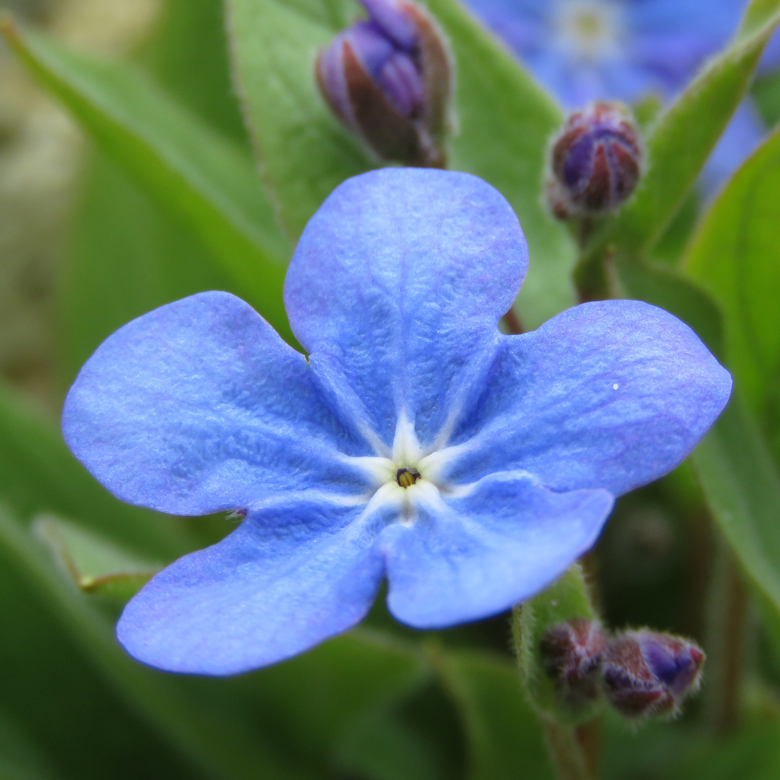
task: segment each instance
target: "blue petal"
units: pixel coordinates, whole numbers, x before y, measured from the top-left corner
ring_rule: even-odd
[[[470,482],[492,471],[523,468],[555,491],[602,487],[617,495],[654,480],[680,464],[719,415],[730,397],[732,380],[690,328],[667,312],[641,302],[624,300],[583,304],[560,314],[532,333],[506,338],[504,352],[495,365],[485,394],[473,404],[474,410],[453,433],[454,454],[449,465],[449,479]]]
[[[366,437],[373,431],[376,450],[389,448],[401,409],[413,420],[422,443],[429,441],[442,425],[450,405],[466,384],[479,381],[486,356],[497,344],[496,323],[512,304],[527,268],[527,247],[517,219],[504,197],[486,183],[467,174],[434,170],[388,168],[352,178],[338,187],[309,222],[294,253],[285,284],[285,300],[293,331],[311,355],[312,366],[346,418],[349,414]]]
[[[158,309],[124,326],[103,343],[84,366],[67,397],[63,413],[63,432],[70,449],[109,490],[125,501],[176,514],[203,514],[226,509],[250,508],[268,494],[307,489],[313,482],[329,481],[333,490],[352,493],[365,489],[362,479],[354,474],[337,453],[366,454],[337,423],[312,382],[312,372],[304,357],[290,348],[252,308],[228,293],[213,292],[196,295]]]
[[[388,607],[396,618],[417,628],[441,628],[494,615],[537,593],[550,584],[593,545],[612,507],[613,497],[605,490],[583,490],[557,494],[540,486],[525,474],[494,474],[471,486],[461,497],[431,494],[430,500],[418,503],[419,516],[411,527],[393,524],[382,533],[381,545],[387,557],[389,586]]]
[[[211,675],[230,675],[265,666],[298,654],[325,639],[351,628],[365,616],[375,596],[384,571],[384,560],[374,544],[382,517],[353,504],[321,501],[314,498],[263,510],[247,518],[239,528],[217,545],[183,557],[153,578],[126,607],[117,626],[117,638],[129,653],[142,662],[167,671]]]

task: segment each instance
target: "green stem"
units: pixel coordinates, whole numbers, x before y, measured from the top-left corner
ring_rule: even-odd
[[[600,732],[599,716],[601,708],[601,699],[574,703],[562,696],[556,683],[547,672],[541,650],[542,638],[548,628],[573,619],[597,620],[582,567],[576,563],[559,580],[534,598],[514,608],[512,622],[514,645],[520,676],[529,700],[537,713],[544,732],[550,759],[559,780],[593,780],[597,773]]]
[[[579,258],[573,273],[573,280],[580,303],[614,298],[614,284],[611,277],[610,268],[611,261],[610,252],[603,247],[600,242],[591,240],[598,225],[593,217],[582,217],[574,227],[574,235],[579,251]]]
[[[553,718],[544,714],[541,718],[544,731],[546,744],[557,774],[558,780],[593,780],[590,764],[577,734],[577,730],[566,727]]]
[[[710,587],[709,622],[706,648],[708,656],[706,710],[710,726],[716,734],[723,735],[733,730],[739,720],[743,677],[744,660],[748,627],[748,594],[735,558],[722,539]]]
[[[520,317],[513,306],[507,312],[502,319],[507,331],[511,335],[518,335],[526,332]]]

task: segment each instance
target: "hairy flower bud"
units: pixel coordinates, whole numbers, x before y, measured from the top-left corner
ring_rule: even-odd
[[[683,698],[698,689],[700,682],[700,673],[705,657],[703,651],[694,643],[686,639],[646,630],[624,632],[610,643],[603,660],[603,675],[608,701],[625,716],[634,718],[652,714],[676,713]]]
[[[370,18],[357,22],[338,35],[331,44],[320,53],[317,63],[317,79],[321,91],[333,110],[345,124],[360,136],[380,158],[419,167],[443,167],[445,162],[444,144],[451,90],[451,68],[449,54],[442,35],[433,19],[417,5],[406,0],[362,0]]]
[[[555,684],[556,690],[563,703],[573,708],[577,708],[596,700],[600,694],[600,680],[602,657],[607,648],[607,638],[599,623],[582,618],[574,618],[569,621],[552,626],[546,630],[540,641],[540,653],[545,671]]]
[[[596,102],[569,117],[561,133],[553,142],[547,192],[548,203],[553,214],[561,220],[578,215],[592,215],[608,212],[622,204],[634,191],[641,173],[642,153],[638,131],[627,109],[618,103]]]

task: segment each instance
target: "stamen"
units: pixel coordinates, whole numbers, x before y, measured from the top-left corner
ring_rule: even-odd
[[[415,484],[420,477],[419,472],[415,469],[399,468],[396,474],[396,480],[399,485],[404,488],[408,488]]]
[[[569,0],[562,5],[558,20],[558,25],[561,44],[569,53],[579,58],[594,61],[602,61],[618,47],[620,24],[618,9],[615,4],[601,0]]]

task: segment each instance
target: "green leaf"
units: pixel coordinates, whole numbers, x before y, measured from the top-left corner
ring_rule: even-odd
[[[546,631],[553,626],[575,618],[581,618],[591,621],[596,619],[582,569],[579,564],[575,564],[552,585],[532,599],[515,608],[513,615],[513,628],[520,674],[530,701],[541,713],[550,715],[554,720],[564,725],[573,726],[591,719],[595,716],[601,701],[586,702],[575,709],[560,700],[553,682],[544,670],[544,663],[541,653],[541,640]]]
[[[11,391],[0,386],[0,496],[24,520],[44,512],[53,512],[62,516],[77,518],[100,533],[107,534],[141,553],[168,560],[192,548],[193,541],[174,519],[124,504],[105,491],[68,450],[58,429],[50,422],[27,406]]]
[[[282,780],[313,780],[313,776],[291,770],[285,763],[275,758],[263,739],[214,700],[192,698],[192,680],[158,674],[132,661],[115,642],[111,623],[57,571],[45,549],[15,520],[0,509],[0,607],[8,628],[0,645],[2,667],[11,670],[0,692],[0,705],[23,722],[49,751],[53,763],[67,776],[93,780],[111,778],[161,777],[248,780],[264,775]]]
[[[780,525],[777,521],[777,512],[780,505],[780,479],[760,432],[741,398],[735,393],[727,409],[693,453],[693,462],[713,515],[749,578],[776,610],[780,610]]]
[[[45,515],[35,519],[32,526],[34,533],[51,550],[52,554],[63,570],[72,576],[76,584],[82,591],[104,595],[126,602],[162,567],[162,563],[151,563],[121,548],[110,540],[86,530],[73,523],[67,522],[51,515]]]
[[[752,89],[752,95],[763,119],[768,127],[774,127],[780,120],[780,70],[776,70],[770,73],[758,77]]]
[[[260,701],[268,716],[267,725],[298,740],[297,750],[321,759],[343,735],[364,717],[381,705],[389,705],[410,694],[430,679],[430,666],[418,647],[395,639],[381,632],[359,629],[339,638],[329,641],[309,652],[290,661],[269,668],[242,679],[242,685],[252,697],[252,708]]]
[[[686,271],[713,296],[725,314],[727,355],[729,363],[754,411],[763,411],[767,398],[767,393],[780,368],[780,265],[776,260],[780,241],[780,221],[777,216],[777,195],[780,190],[780,132],[776,132],[746,161],[709,210],[691,244],[685,260]]]
[[[315,63],[318,51],[357,15],[357,6],[340,0],[227,0],[229,35],[236,81],[266,183],[277,204],[283,224],[292,238],[297,238],[312,215],[334,188],[345,179],[375,167],[367,152],[337,120],[318,92],[315,77]]]
[[[746,22],[734,41],[722,54],[710,61],[680,97],[662,113],[651,129],[646,142],[648,164],[634,197],[618,215],[606,221],[590,243],[584,264],[591,258],[601,256],[608,246],[614,246],[630,260],[648,253],[661,237],[694,185],[710,154],[746,93],[765,46],[780,21],[780,0],[753,0],[748,10]]]
[[[204,244],[184,226],[161,210],[125,172],[104,153],[95,151],[87,162],[78,211],[75,215],[60,290],[64,324],[64,336],[60,359],[65,381],[68,385],[97,346],[114,331],[131,320],[159,306],[204,290],[232,290],[236,287]]]
[[[354,632],[331,641],[291,661],[238,678],[214,680],[164,674],[146,668],[123,653],[114,639],[111,623],[60,574],[45,550],[0,508],[0,602],[4,579],[13,569],[31,589],[42,606],[37,611],[24,604],[19,605],[31,630],[41,629],[53,621],[70,636],[66,644],[62,640],[46,643],[61,686],[79,685],[72,675],[86,663],[128,708],[159,733],[161,739],[207,777],[243,780],[264,776],[280,780],[300,780],[327,777],[337,743],[368,713],[389,705],[424,684],[429,675],[424,657],[417,649],[374,632]],[[61,666],[54,660],[64,644],[73,645],[79,658]],[[13,646],[15,656],[6,666],[13,669],[25,658],[20,648]],[[20,585],[12,585],[8,594],[21,594]],[[6,604],[4,614],[12,621],[13,610]]]
[[[284,268],[290,249],[279,228],[251,162],[240,149],[200,123],[131,68],[97,61],[66,51],[37,33],[22,32],[6,21],[2,30],[15,52],[42,84],[65,104],[99,144],[157,199],[158,203],[187,224],[209,248],[241,292],[287,338],[291,338],[281,297]]]
[[[238,99],[232,87],[222,0],[167,0],[161,13],[162,18],[157,24],[152,38],[146,43],[136,57],[145,68],[151,71],[154,80],[190,110],[221,133],[232,138],[248,150],[249,142]]]
[[[468,738],[469,762],[466,780],[516,780],[521,777],[536,780],[552,780],[553,774],[547,755],[542,730],[536,715],[522,692],[514,663],[485,653],[460,651],[439,656],[436,666],[444,685],[448,689],[461,713]]]
[[[392,712],[381,710],[363,718],[339,746],[336,759],[338,768],[346,774],[378,780],[446,780],[446,776],[426,743],[416,730]]]
[[[55,780],[58,776],[55,772],[47,752],[39,742],[25,729],[21,728],[12,715],[0,709],[0,776],[5,780]]]
[[[274,195],[289,235],[296,237],[325,198],[342,180],[377,166],[359,143],[339,124],[318,92],[314,75],[317,52],[360,13],[358,5],[340,0],[228,0],[233,59],[236,77],[269,191]],[[568,274],[574,259],[574,247],[566,231],[545,212],[540,200],[547,141],[564,120],[560,110],[502,46],[477,23],[456,0],[429,0],[428,6],[442,27],[457,61],[456,111],[459,128],[450,141],[451,168],[479,175],[504,194],[518,214],[529,243],[531,258],[529,276],[520,299],[524,320],[532,328],[574,302]]]

